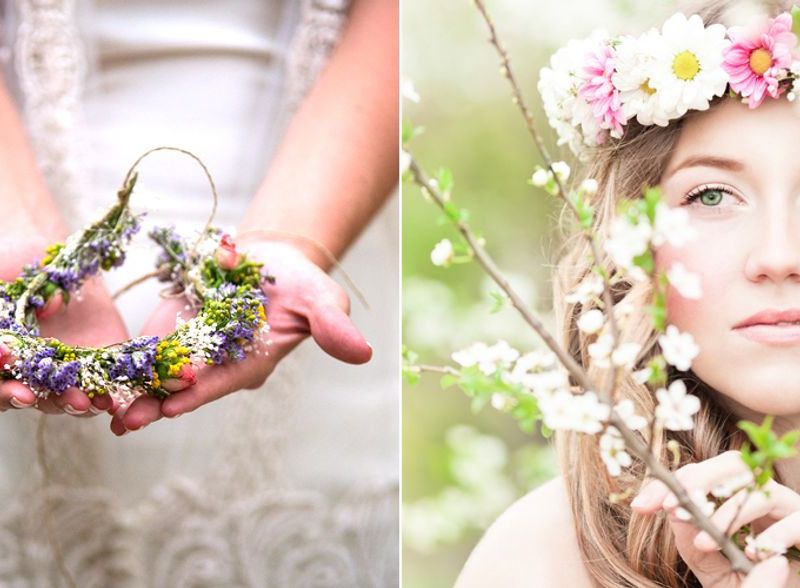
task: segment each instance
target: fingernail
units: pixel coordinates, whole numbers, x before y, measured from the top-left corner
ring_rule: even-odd
[[[669,494],[665,499],[662,504],[663,508],[668,509],[672,509],[678,506],[679,502],[677,498],[674,494]]]
[[[178,413],[172,416],[168,416],[167,418],[172,419],[176,419],[183,415],[185,413]]]
[[[719,546],[707,532],[702,531],[696,536],[694,541],[696,546],[700,548],[708,548],[715,547],[716,549],[720,549]]]
[[[9,400],[9,403],[13,406],[18,409],[22,409],[29,408],[33,405],[24,403],[15,397],[12,396]]]
[[[646,484],[632,501],[631,506],[635,508],[639,508],[648,506],[651,500],[650,493],[652,486],[651,484]]]
[[[95,415],[98,415],[103,413],[105,411],[103,411],[92,404],[91,403],[88,410]]]
[[[87,410],[81,411],[80,411],[68,404],[64,405],[63,409],[67,414],[74,416],[79,416],[85,414],[86,414]]]

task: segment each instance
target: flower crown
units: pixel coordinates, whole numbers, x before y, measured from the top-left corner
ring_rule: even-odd
[[[622,137],[628,122],[634,119],[640,124],[664,126],[692,110],[707,110],[711,100],[728,92],[755,109],[768,96],[776,98],[785,93],[792,102],[800,89],[800,54],[796,51],[797,32],[800,27],[800,8],[794,7],[791,13],[786,12],[750,27],[726,27],[720,24],[706,26],[699,15],[686,16],[679,12],[668,18],[660,31],[654,28],[637,37],[628,35],[610,38],[603,30],[596,31],[587,39],[571,41],[551,57],[550,66],[542,68],[538,87],[549,122],[558,134],[558,145],[568,144],[573,153],[584,159],[588,148]]]
[[[259,352],[258,343],[266,343],[269,330],[265,311],[267,299],[262,289],[263,281],[274,283],[274,278],[262,270],[263,264],[237,252],[230,237],[217,228],[207,227],[193,243],[170,228],[153,228],[148,235],[162,250],[156,262],[159,281],[169,283],[170,296],[183,295],[198,314],[189,320],[178,318],[176,330],[164,337],[144,336],[100,348],[68,345],[56,339],[40,337],[38,322],[67,303],[91,276],[123,265],[128,244],[141,225],[141,215],[133,215],[129,208],[129,200],[136,181],[135,173],[118,194],[118,201],[99,221],[69,236],[65,242],[50,246],[42,259],[26,266],[14,281],[0,281],[0,379],[17,379],[29,387],[40,398],[63,393],[71,386],[79,387],[91,396],[109,394],[121,403],[128,403],[142,393],[162,398],[193,385],[197,366],[244,360],[248,352]]]

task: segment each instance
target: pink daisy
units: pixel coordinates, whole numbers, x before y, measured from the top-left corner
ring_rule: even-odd
[[[627,120],[622,111],[622,105],[619,91],[614,86],[611,79],[615,69],[615,51],[606,43],[587,54],[587,62],[583,69],[583,76],[584,80],[579,89],[579,95],[590,105],[591,109],[601,128],[611,131],[612,136],[620,138]],[[597,143],[602,143],[605,138],[605,133],[601,133],[597,138]]]
[[[732,27],[727,31],[732,44],[725,49],[723,67],[731,77],[729,82],[731,89],[748,99],[749,108],[754,108],[761,104],[767,94],[774,98],[778,97],[781,92],[778,78],[792,63],[793,50],[797,43],[797,38],[792,31],[792,16],[785,12],[768,22],[767,30],[755,33],[742,27]]]

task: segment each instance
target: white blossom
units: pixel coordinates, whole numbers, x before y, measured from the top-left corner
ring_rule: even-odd
[[[689,272],[681,262],[674,262],[667,273],[668,281],[674,286],[681,296],[688,299],[700,299],[702,296],[702,292],[699,274]]]
[[[579,190],[588,196],[592,196],[596,194],[599,188],[599,185],[596,179],[592,178],[586,178],[580,183]]]
[[[689,215],[685,208],[674,207],[670,207],[664,202],[659,202],[656,207],[654,228],[653,229],[652,242],[655,248],[667,243],[675,247],[681,247],[687,243],[697,238],[697,230],[690,224]]]
[[[776,555],[782,555],[786,553],[788,547],[763,533],[757,537],[750,535],[746,536],[746,550],[750,552],[755,556],[757,560],[763,560]]]
[[[431,261],[434,265],[445,267],[451,263],[454,257],[454,249],[451,241],[445,238],[438,242],[434,247],[430,255]]]
[[[500,340],[494,345],[489,346],[482,342],[476,342],[468,348],[452,353],[452,359],[457,363],[463,367],[471,367],[477,364],[480,371],[486,375],[493,375],[500,368],[508,368],[519,356],[519,351],[509,346],[507,342]]]
[[[595,434],[601,431],[609,415],[609,407],[599,401],[595,392],[589,391],[582,394],[574,395],[568,390],[561,389],[551,393],[538,395],[539,406],[544,418],[545,425],[552,430],[569,430],[591,434]]]
[[[531,177],[531,183],[536,187],[540,188],[545,186],[549,181],[552,175],[549,171],[543,168],[539,168],[534,171]]]
[[[587,349],[592,361],[597,367],[604,368],[610,367],[610,357],[613,345],[613,339],[612,335],[608,333],[604,333],[593,343],[588,345]]]
[[[570,304],[578,304],[585,305],[590,301],[593,296],[600,296],[604,290],[604,283],[602,277],[595,273],[591,273],[582,281],[574,291],[565,296],[565,301]]]
[[[675,325],[669,325],[666,330],[665,334],[661,335],[658,340],[661,347],[664,358],[668,363],[674,366],[681,371],[686,371],[690,369],[692,361],[699,353],[699,348],[690,333],[681,333]]]
[[[666,429],[676,431],[693,429],[693,415],[700,410],[700,402],[698,397],[688,393],[683,380],[675,380],[667,389],[661,388],[656,391],[656,395],[658,402],[655,413],[656,421]]]
[[[640,217],[635,224],[623,217],[616,217],[611,224],[609,237],[604,244],[605,251],[609,254],[616,265],[627,271],[634,271],[633,259],[647,251],[652,234],[652,228],[646,218]]]
[[[587,334],[593,334],[598,332],[603,327],[604,321],[604,316],[602,311],[598,309],[592,309],[582,314],[577,322],[578,329]]]
[[[716,507],[714,503],[708,499],[704,491],[703,490],[695,489],[688,492],[689,497],[699,508],[702,513],[706,516],[710,516],[713,514]],[[682,507],[677,507],[675,510],[675,515],[679,520],[686,521],[691,521],[691,514]]]
[[[607,468],[610,475],[615,477],[620,475],[622,468],[629,467],[632,463],[631,455],[627,451],[626,445],[619,432],[615,427],[609,426],[600,438],[599,445],[601,457]]]
[[[554,161],[551,166],[556,176],[560,181],[565,182],[569,178],[571,170],[569,165],[563,161]]]
[[[411,156],[406,150],[401,150],[400,155],[399,161],[400,165],[400,173],[402,174],[406,172],[410,168],[411,160]]]
[[[627,369],[632,369],[638,354],[641,349],[641,344],[634,342],[626,342],[621,344],[617,348],[612,351],[611,358],[612,364]]]
[[[405,99],[409,100],[415,103],[419,103],[420,99],[420,95],[418,93],[412,80],[404,78],[401,91],[402,95]]]
[[[633,401],[630,399],[623,399],[615,405],[614,409],[618,416],[623,419],[627,427],[633,430],[640,430],[647,426],[648,423],[646,418],[635,413],[635,407]]]

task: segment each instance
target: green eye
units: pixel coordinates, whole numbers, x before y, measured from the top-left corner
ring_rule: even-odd
[[[727,190],[720,188],[705,188],[687,196],[684,201],[685,205],[691,204],[698,200],[707,207],[717,207],[720,203],[726,193],[731,193]]]
[[[700,201],[704,204],[711,206],[715,206],[722,200],[723,196],[723,192],[719,190],[707,190],[700,195]]]

